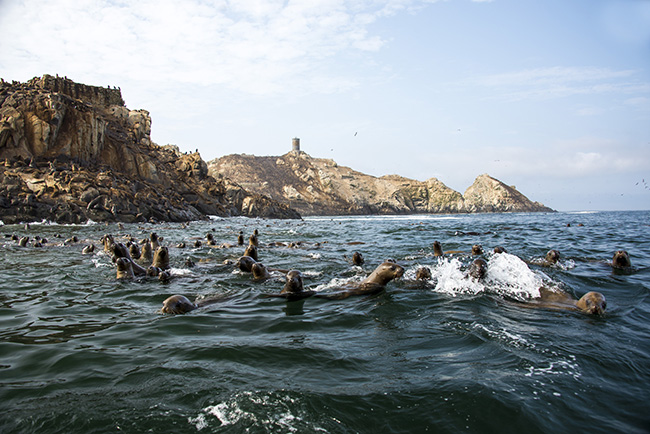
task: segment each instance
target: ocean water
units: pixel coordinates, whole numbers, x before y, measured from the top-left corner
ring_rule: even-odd
[[[316,217],[293,221],[234,218],[187,224],[67,226],[44,224],[0,226],[0,433],[102,433],[107,432],[246,433],[458,433],[650,432],[650,212],[596,212],[590,213],[447,215],[380,217]],[[269,267],[301,270],[306,288],[330,291],[345,283],[361,280],[386,258],[394,258],[407,272],[378,295],[331,300],[312,297],[295,303],[263,296],[283,289],[283,273],[261,283],[223,263],[243,255],[243,247],[208,248],[204,237],[210,232],[219,243],[234,243],[240,229],[247,236],[259,229],[260,261]],[[155,231],[170,248],[173,280],[164,284],[153,278],[121,281],[98,239],[105,234],[144,239]],[[599,291],[607,297],[608,311],[601,317],[569,311],[525,308],[542,285],[562,290],[577,298],[589,291]],[[217,302],[181,316],[158,313],[164,299],[174,293]],[[489,267],[487,281],[477,282],[464,278],[472,244],[482,244]],[[634,268],[621,272],[607,265],[615,250],[628,250]],[[9,235],[47,237],[45,247],[20,247]],[[557,265],[545,268],[538,263],[549,249],[558,249],[563,257]],[[416,268],[428,266],[433,278],[425,283],[414,280]],[[432,241],[441,241],[444,251],[460,251],[440,259],[433,256]],[[363,267],[353,266],[348,259],[357,250],[366,258]],[[91,242],[99,248],[92,255],[82,255],[82,246]],[[269,242],[302,242],[299,247],[269,246]],[[506,247],[508,255],[491,254],[497,244]],[[75,234],[81,241],[64,246],[63,241]],[[189,257],[197,264],[190,269],[184,263]],[[203,239],[203,247],[192,247],[196,239]],[[184,240],[188,248],[174,247]]]

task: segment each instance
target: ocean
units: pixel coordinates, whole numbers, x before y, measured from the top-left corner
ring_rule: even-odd
[[[178,224],[0,225],[0,432],[5,433],[220,433],[465,433],[650,432],[650,212],[562,212],[558,213],[339,217],[310,217],[303,220],[224,219]],[[235,244],[240,229],[248,237],[256,228],[259,232],[259,260],[270,268],[300,270],[307,289],[330,292],[347,283],[360,281],[388,257],[398,262],[407,271],[378,294],[333,300],[311,297],[297,302],[263,296],[283,289],[283,272],[274,272],[271,280],[259,281],[227,264],[243,254],[244,247],[208,247],[207,233],[219,243]],[[172,281],[163,284],[155,278],[118,280],[110,256],[103,252],[100,237],[110,233],[119,240],[147,238],[154,231],[170,249]],[[542,286],[564,291],[577,298],[590,291],[600,291],[607,299],[607,313],[597,316],[574,311],[526,308]],[[215,302],[183,315],[160,314],[163,300],[174,293]],[[465,278],[473,244],[482,245],[489,269],[485,282]],[[607,264],[619,248],[629,252],[633,268],[619,271]],[[20,247],[10,235],[47,238],[43,247]],[[551,267],[540,263],[549,249],[559,249],[562,259]],[[425,282],[414,279],[417,267],[428,267],[433,276]],[[434,258],[432,243],[437,240],[449,254]],[[366,261],[359,267],[349,261],[356,250]],[[98,247],[93,254],[82,254],[82,246],[93,243]],[[493,254],[494,246],[505,246],[508,254]],[[63,243],[74,235],[79,242]]]

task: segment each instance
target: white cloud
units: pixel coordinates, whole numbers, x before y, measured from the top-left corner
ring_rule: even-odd
[[[614,70],[606,68],[584,67],[549,67],[532,69],[472,78],[463,82],[464,85],[472,85],[490,89],[498,98],[512,101],[530,99],[549,99],[567,97],[572,95],[613,93],[634,94],[645,92],[650,92],[650,83],[636,78],[640,73],[634,70]]]
[[[332,71],[328,61],[342,52],[353,50],[359,54],[377,52],[385,44],[380,35],[371,34],[368,26],[380,17],[390,15],[411,5],[414,1],[406,0],[379,1],[327,0],[292,1],[244,0],[217,3],[197,1],[143,0],[136,2],[114,2],[103,0],[81,2],[66,0],[55,2],[44,0],[29,0],[0,6],[0,65],[4,73],[19,76],[14,78],[24,80],[43,73],[57,73],[92,83],[114,77],[121,81],[124,77],[143,82],[174,82],[224,86],[253,94],[274,94],[280,92],[335,92],[357,85],[353,72],[342,69]]]

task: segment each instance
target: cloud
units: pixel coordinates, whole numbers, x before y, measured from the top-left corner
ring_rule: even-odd
[[[536,100],[561,98],[576,95],[612,93],[635,94],[646,92],[650,92],[650,83],[644,80],[636,79],[640,72],[633,70],[614,70],[606,68],[586,67],[552,67],[532,69],[478,77],[465,80],[462,84],[488,88],[497,98],[512,101],[532,99]]]
[[[70,0],[54,2],[43,0],[28,0],[20,3],[3,3],[0,7],[0,67],[23,80],[40,73],[79,74],[78,80],[94,81],[114,77],[120,80],[124,77],[143,82],[172,82],[222,86],[252,94],[273,95],[281,92],[308,93],[330,93],[348,89],[359,84],[353,67],[333,69],[331,59],[351,50],[357,62],[364,53],[374,53],[381,49],[385,42],[380,35],[370,33],[370,25],[381,17],[392,15],[415,3],[408,0],[375,1],[331,0],[290,1],[242,0],[230,2],[150,0],[135,2],[98,0],[81,2]]]

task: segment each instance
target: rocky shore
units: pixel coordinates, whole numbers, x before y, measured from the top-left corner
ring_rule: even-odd
[[[182,153],[174,146],[158,146],[150,139],[151,119],[147,110],[130,110],[126,107],[120,89],[83,85],[63,77],[45,75],[24,83],[0,81],[0,219],[5,223],[13,223],[48,220],[60,223],[82,223],[88,220],[129,222],[148,221],[186,221],[206,219],[209,215],[284,218],[300,218],[300,214],[288,206],[263,195],[249,192],[234,182],[223,177],[216,179],[208,174],[207,166],[198,153]]]
[[[436,178],[419,181],[396,175],[376,177],[359,172],[344,166],[339,166],[334,160],[315,158],[302,151],[293,150],[284,155],[272,157],[262,157],[238,154],[228,155],[208,162],[209,173],[215,176],[222,176],[231,179],[251,191],[262,194],[289,205],[305,215],[390,214],[506,212],[554,212],[551,208],[530,200],[515,188],[485,174],[478,176],[470,187],[462,194],[448,187]]]

